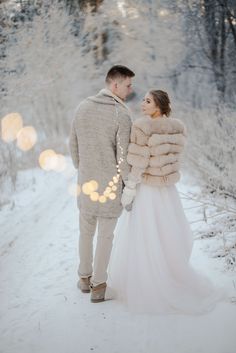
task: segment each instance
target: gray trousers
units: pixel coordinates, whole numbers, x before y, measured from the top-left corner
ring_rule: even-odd
[[[107,272],[112,246],[114,235],[114,230],[116,226],[118,218],[111,218],[99,217],[92,215],[87,214],[80,211],[79,223],[80,227],[79,246],[79,257],[80,261],[78,270],[78,274],[80,278],[84,278],[92,276],[91,283],[95,286],[102,283],[106,282],[108,277]],[[98,230],[97,243],[95,252],[94,261],[93,260],[93,243],[95,231],[98,225]]]

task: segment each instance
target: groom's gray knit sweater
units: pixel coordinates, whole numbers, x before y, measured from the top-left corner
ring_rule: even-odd
[[[72,122],[70,137],[70,151],[74,166],[78,169],[78,182],[81,187],[85,183],[93,180],[97,181],[99,187],[96,191],[101,196],[117,174],[117,164],[122,156],[121,154],[123,150],[123,160],[120,164],[120,170],[121,176],[118,183],[112,185],[118,187],[115,191],[116,197],[113,201],[107,196],[105,204],[98,201],[91,201],[90,196],[81,192],[78,198],[78,206],[81,211],[97,216],[106,217],[119,217],[122,210],[121,197],[123,186],[122,180],[125,181],[130,171],[130,167],[126,160],[131,128],[131,120],[130,113],[123,101],[114,95],[108,89],[103,89],[95,96],[89,97],[80,103],[75,116]],[[98,195],[94,194],[95,199]]]

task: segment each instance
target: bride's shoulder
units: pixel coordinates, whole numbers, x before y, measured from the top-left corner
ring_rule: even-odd
[[[150,135],[154,133],[160,134],[164,134],[169,133],[167,134],[180,133],[186,133],[186,128],[184,124],[180,119],[169,117],[164,117],[156,119],[153,119],[149,117],[140,117],[142,118],[138,118],[133,122],[132,126],[133,130],[140,130],[146,135]]]
[[[133,121],[133,125],[139,127],[141,127],[147,124],[147,121],[150,120],[146,117],[139,117],[141,118],[137,118]]]
[[[137,118],[133,123],[133,128],[142,130],[144,133],[148,135],[150,133],[151,127],[151,119],[147,117],[140,117],[142,118]]]
[[[170,134],[177,133],[183,133],[185,130],[185,126],[183,122],[179,119],[171,117],[165,117],[158,119],[154,119],[152,126],[153,133],[154,132],[161,134],[170,133]]]
[[[185,136],[187,133],[187,129],[185,123],[181,120],[177,118],[171,118],[170,117],[170,121],[172,119],[173,123],[173,125],[175,129],[177,132],[178,133],[183,133]]]

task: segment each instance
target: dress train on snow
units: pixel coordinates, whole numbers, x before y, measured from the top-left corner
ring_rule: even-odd
[[[115,232],[114,242],[109,267],[108,285],[113,289],[116,299],[124,302],[131,312],[172,314],[176,313],[189,314],[201,314],[212,310],[218,301],[223,300],[226,296],[226,291],[222,288],[216,287],[209,278],[192,267],[190,260],[193,244],[193,235],[185,214],[176,186],[154,187],[143,184],[139,184],[131,212],[124,211],[119,219]]]

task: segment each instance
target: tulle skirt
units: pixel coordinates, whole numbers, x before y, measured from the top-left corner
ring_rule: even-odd
[[[226,291],[222,288],[216,287],[210,279],[202,273],[193,268],[189,261],[193,245],[193,234],[186,218],[178,192],[175,186],[159,187],[154,187],[140,183],[137,189],[137,193],[131,213],[124,210],[119,220],[115,232],[114,242],[108,272],[108,285],[112,288],[116,299],[123,302],[130,312],[170,314],[180,313],[185,314],[201,314],[212,310],[217,302],[226,298]]]

